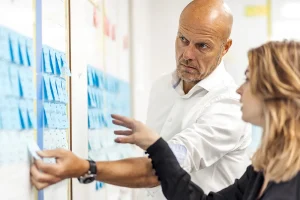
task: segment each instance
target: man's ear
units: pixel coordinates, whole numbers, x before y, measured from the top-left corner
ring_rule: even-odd
[[[228,51],[232,45],[232,39],[228,38],[230,39],[227,39],[226,44],[225,42],[223,53],[222,51],[222,56],[224,56]]]

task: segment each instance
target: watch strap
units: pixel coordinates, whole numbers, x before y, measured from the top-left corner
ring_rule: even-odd
[[[89,171],[90,173],[96,175],[97,173],[97,167],[96,162],[92,160],[88,160],[89,164],[90,164]]]

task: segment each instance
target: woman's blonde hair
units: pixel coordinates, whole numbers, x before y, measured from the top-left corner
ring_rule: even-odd
[[[263,171],[268,180],[278,182],[289,180],[295,176],[300,169],[300,43],[293,41],[283,41],[281,42],[269,42],[257,48],[253,49],[248,52],[251,90],[253,94],[257,95],[263,99],[263,105],[264,129],[261,144],[252,159],[253,165],[256,171]]]

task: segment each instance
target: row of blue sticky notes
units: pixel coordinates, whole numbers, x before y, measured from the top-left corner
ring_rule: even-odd
[[[105,79],[103,78],[105,78],[105,74],[100,70],[92,67],[93,66],[88,65],[87,70],[87,78],[88,84],[89,86],[93,86],[99,88],[103,88],[104,83]]]
[[[43,118],[44,126],[45,128],[56,129],[65,129],[69,127],[68,117],[67,116],[67,109],[65,104],[49,103],[44,103],[44,111]]]
[[[113,76],[106,74],[100,70],[95,68],[90,65],[88,65],[87,70],[87,81],[89,86],[91,86],[105,90],[112,93],[117,93],[119,90],[119,86],[121,83],[121,81]]]
[[[55,50],[54,49],[47,46],[44,46],[43,49],[43,72],[58,75],[65,75],[70,76],[71,74],[68,66],[66,61],[66,57],[65,53],[60,52]]]
[[[8,62],[3,60],[0,60],[0,96],[6,96],[12,93],[10,83],[10,74],[9,69]]]
[[[21,100],[13,98],[2,98],[1,100],[2,102],[0,106],[0,129],[9,130],[19,130],[32,129],[36,128],[36,116],[34,113],[33,105],[33,101],[31,100],[29,101]]]
[[[23,67],[19,67],[18,65],[10,63],[10,62],[2,60],[0,60],[0,95],[5,96],[9,96],[22,97],[28,99],[34,99],[36,95],[36,93],[33,80],[33,73],[31,68]]]
[[[66,85],[66,80],[62,78],[53,76],[51,76],[44,74],[43,77],[43,86],[44,100],[48,101],[52,101],[59,102],[68,103],[68,97]]]
[[[20,97],[22,97],[28,99],[35,99],[36,95],[36,92],[33,79],[33,73],[31,69],[30,68],[26,68],[23,67],[19,68],[19,73],[18,80],[20,92]]]
[[[100,108],[100,110],[103,106],[104,102],[103,94],[103,90],[102,92],[101,90],[96,88],[88,87],[88,107],[91,108]]]
[[[29,38],[19,34],[9,29],[0,26],[0,47],[1,45],[0,54],[0,58],[11,61],[12,62],[19,65],[30,66],[32,66],[33,60],[33,40]]]
[[[113,127],[112,120],[111,116],[107,113],[103,113],[103,111],[99,109],[89,109],[88,112],[88,128],[91,129],[99,129],[107,127]]]
[[[119,92],[119,88],[122,81],[120,79],[113,77],[115,76],[107,75],[106,78],[106,84],[104,84],[104,89],[109,92],[112,93],[117,93]]]

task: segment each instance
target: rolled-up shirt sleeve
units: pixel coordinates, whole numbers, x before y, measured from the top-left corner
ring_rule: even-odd
[[[196,117],[194,122],[190,122],[187,127],[168,141],[169,145],[176,157],[182,168],[189,172],[197,171],[212,165],[229,152],[235,150],[233,149],[238,148],[239,142],[243,134],[245,127],[241,121],[241,116],[236,113],[240,113],[240,107],[236,99],[227,99],[229,98],[216,101],[206,106],[201,113]]]

